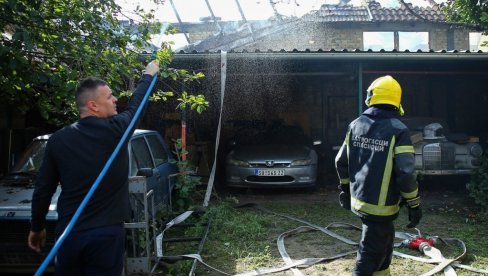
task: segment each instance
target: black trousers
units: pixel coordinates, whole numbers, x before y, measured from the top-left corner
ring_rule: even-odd
[[[107,276],[121,276],[123,269],[125,250],[125,230],[123,224],[114,225],[73,232],[68,236],[60,247],[55,262],[55,276],[74,275],[83,275],[90,276],[94,275]]]
[[[355,276],[368,276],[373,275],[374,272],[388,269],[391,263],[393,249],[393,245],[395,233],[393,221],[386,221],[380,222],[363,219],[362,222],[362,235],[357,256],[355,268],[353,274]]]

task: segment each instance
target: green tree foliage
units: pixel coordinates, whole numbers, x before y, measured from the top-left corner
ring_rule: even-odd
[[[474,199],[476,203],[480,205],[483,209],[488,215],[488,153],[485,152],[482,158],[480,167],[478,168],[472,176],[470,181],[467,186],[470,196]]]
[[[481,29],[488,33],[488,1],[480,0],[482,1],[474,0],[448,0],[446,3],[446,10],[448,14],[449,19],[456,22],[466,23],[468,24],[477,26]]]
[[[120,19],[125,19],[123,12],[114,0],[0,0],[0,28],[2,33],[0,47],[0,105],[14,107],[24,112],[34,108],[40,110],[43,117],[53,124],[60,125],[73,120],[76,114],[73,98],[73,92],[79,80],[88,76],[96,76],[107,81],[115,93],[131,89],[131,80],[140,74],[146,62],[141,62],[141,51],[148,48],[151,34],[159,33],[161,24],[155,23],[153,11],[145,11],[138,7],[134,12],[139,15],[136,23],[125,26],[120,25]],[[162,63],[167,66],[169,61]]]
[[[145,51],[152,51],[149,42],[152,34],[160,34],[161,30],[170,33],[176,31],[170,27],[162,29],[163,25],[155,20],[152,10],[146,11],[139,7],[131,14],[138,14],[137,22],[126,20],[129,24],[122,25],[120,20],[129,19],[114,0],[0,0],[0,28],[1,32],[0,53],[0,106],[12,106],[24,112],[36,108],[48,122],[58,126],[73,122],[78,116],[74,100],[74,93],[78,81],[88,76],[95,76],[107,81],[114,93],[119,96],[132,96],[133,80],[140,76],[149,58],[149,54],[141,55]],[[197,81],[204,77],[204,73],[196,73],[183,69],[170,68],[174,53],[171,48],[172,43],[164,43],[156,45],[159,49],[153,57],[160,63],[160,81],[179,84]],[[157,90],[151,97],[151,101],[165,101],[176,94],[177,108],[182,110],[189,109],[201,114],[209,105],[202,94],[193,95],[186,91],[165,91]],[[189,204],[188,199],[194,190],[195,180],[189,176],[186,161],[179,160],[180,174],[178,188],[180,198],[177,202],[182,205]],[[178,155],[187,153],[181,146],[181,139],[177,145]],[[152,0],[158,4],[163,4],[161,0]]]

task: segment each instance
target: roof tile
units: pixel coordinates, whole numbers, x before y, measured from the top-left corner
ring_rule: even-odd
[[[402,5],[400,8],[383,8],[380,3],[375,1],[369,1],[367,7],[363,6],[341,5],[333,5],[325,4],[321,6],[319,10],[308,14],[303,17],[304,20],[320,22],[361,22],[374,21],[378,22],[407,21],[445,21],[446,17],[439,7],[440,6],[426,7],[422,7],[414,6],[410,3],[407,4],[408,7]],[[372,21],[369,16],[369,15],[368,8],[372,16]]]

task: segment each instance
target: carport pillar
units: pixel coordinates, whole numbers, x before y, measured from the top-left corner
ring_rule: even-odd
[[[364,103],[363,96],[363,92],[362,94],[363,88],[363,72],[362,63],[359,63],[358,66],[358,116],[362,114],[363,110],[363,101]]]

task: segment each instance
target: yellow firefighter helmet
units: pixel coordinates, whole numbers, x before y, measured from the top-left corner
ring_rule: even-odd
[[[395,106],[399,111],[402,116],[403,114],[403,109],[401,103],[402,90],[400,84],[392,77],[388,75],[377,78],[372,82],[367,91],[367,97],[365,102],[367,106],[370,106],[378,104],[386,104]]]

